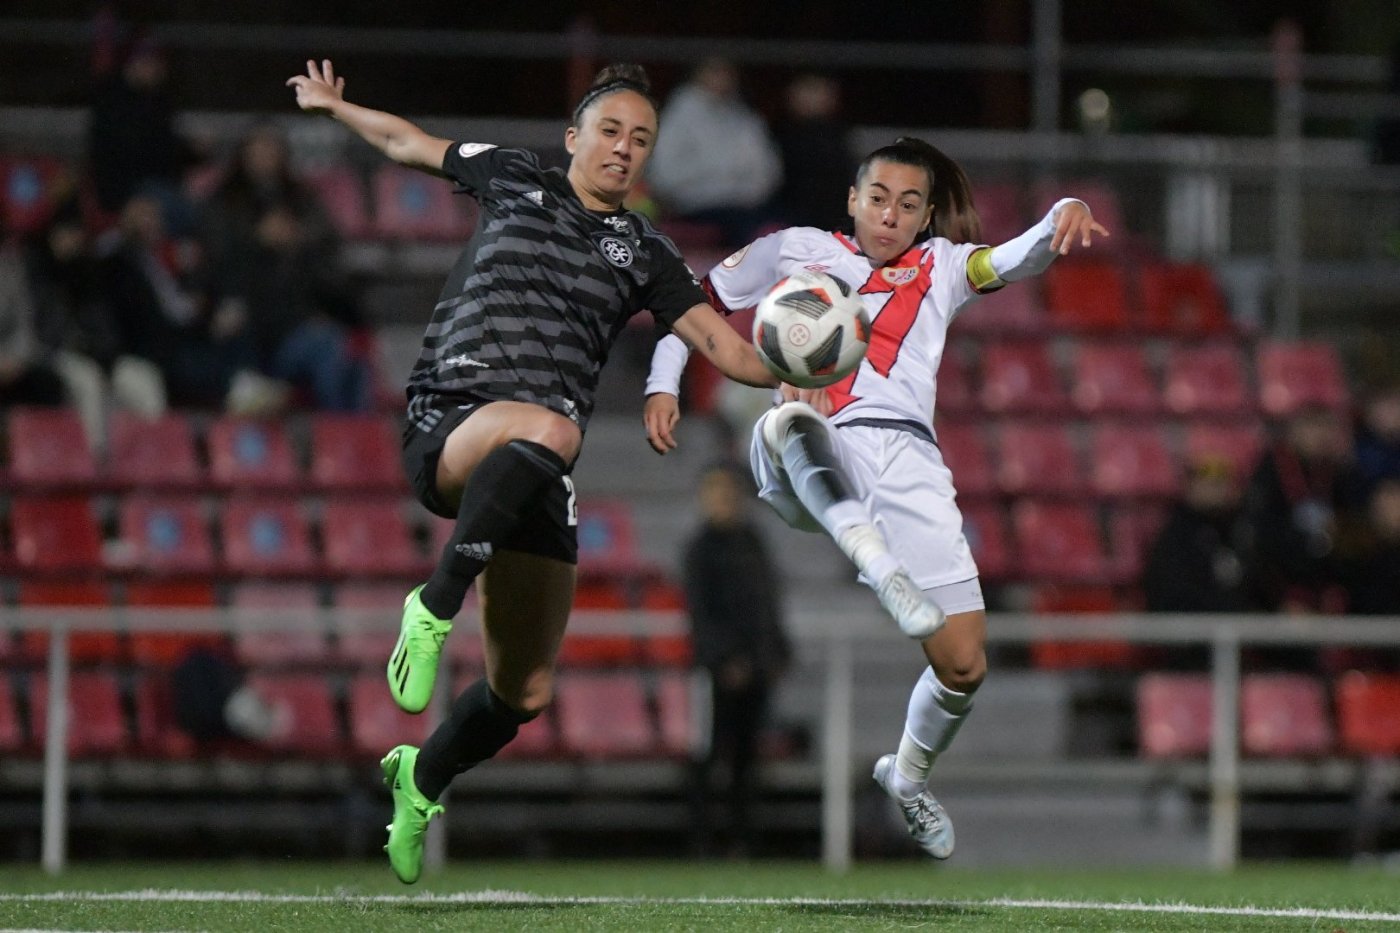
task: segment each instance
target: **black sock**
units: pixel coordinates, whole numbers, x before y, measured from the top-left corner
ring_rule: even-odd
[[[535,506],[542,490],[565,474],[568,465],[553,450],[531,441],[513,440],[489,453],[475,469],[464,488],[455,528],[439,559],[438,565],[420,593],[422,604],[438,619],[451,619],[459,612],[471,583],[490,560],[493,548],[516,528],[522,516]]]
[[[792,418],[781,441],[781,466],[788,476],[799,499],[815,517],[820,517],[828,507],[838,502],[857,498],[844,474],[825,430],[811,418],[800,415]]]
[[[420,792],[430,800],[436,800],[457,775],[492,757],[516,736],[519,726],[535,718],[513,709],[491,691],[486,679],[482,678],[473,683],[456,698],[446,721],[439,725],[421,747],[414,772],[414,782]]]

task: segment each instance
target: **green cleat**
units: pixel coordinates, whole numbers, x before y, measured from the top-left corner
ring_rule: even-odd
[[[384,850],[388,855],[392,869],[400,881],[406,884],[414,884],[421,875],[423,858],[424,838],[429,821],[444,812],[443,806],[426,799],[416,787],[413,774],[419,750],[415,746],[399,745],[392,750],[380,761],[385,783],[391,790],[394,803],[393,821],[386,827],[389,834]]]
[[[439,619],[426,609],[419,598],[422,586],[418,586],[406,597],[400,635],[392,653],[387,668],[387,677],[391,695],[399,707],[409,713],[420,713],[426,708],[431,698],[443,643],[452,629],[452,621]]]

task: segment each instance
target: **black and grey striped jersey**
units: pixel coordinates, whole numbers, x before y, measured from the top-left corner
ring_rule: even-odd
[[[673,244],[641,215],[623,210],[608,214],[589,210],[580,202],[562,169],[543,169],[532,152],[462,142],[448,148],[442,171],[479,202],[477,229],[450,273],[430,322],[407,389],[410,421],[455,397],[533,402],[563,414],[584,428],[593,408],[597,379],[615,340],[631,315],[648,308],[666,326],[707,298]]]

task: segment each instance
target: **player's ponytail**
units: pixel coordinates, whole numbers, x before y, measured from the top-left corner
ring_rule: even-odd
[[[961,166],[940,150],[923,140],[913,137],[900,137],[894,143],[871,152],[860,165],[856,178],[858,187],[873,162],[883,161],[923,168],[929,176],[930,202],[934,209],[932,224],[932,233],[956,243],[975,243],[981,241],[981,224],[973,200],[971,184]]]
[[[615,63],[604,67],[595,77],[591,85],[574,109],[571,126],[580,127],[584,111],[605,96],[624,90],[631,90],[643,96],[651,105],[653,109],[659,112],[659,107],[651,92],[650,80],[644,68],[640,65],[628,63]]]

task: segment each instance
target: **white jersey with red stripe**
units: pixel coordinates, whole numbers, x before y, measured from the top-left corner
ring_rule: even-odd
[[[838,424],[858,418],[912,420],[931,428],[936,394],[936,376],[944,349],[949,323],[979,293],[968,279],[968,258],[983,246],[955,243],[936,236],[914,245],[900,257],[874,268],[851,237],[808,227],[787,228],[757,240],[713,268],[703,283],[718,308],[733,311],[755,306],[776,282],[800,269],[825,272],[844,280],[863,297],[873,327],[867,355],[855,372],[827,389],[834,409],[830,420]]]

